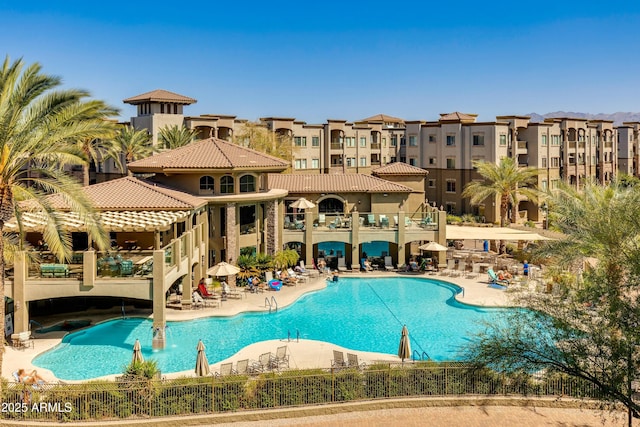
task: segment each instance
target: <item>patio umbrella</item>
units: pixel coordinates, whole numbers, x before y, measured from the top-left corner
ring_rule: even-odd
[[[136,339],[133,349],[132,363],[137,362],[143,362],[144,360],[142,354],[141,345],[138,339]]]
[[[294,208],[301,209],[307,209],[314,208],[316,205],[310,201],[303,197],[302,197],[291,204],[290,206]]]
[[[432,241],[428,243],[419,247],[419,249],[427,251],[446,251],[447,249],[446,247],[437,243],[437,242]]]
[[[240,270],[239,268],[224,261],[217,264],[206,271],[206,274],[212,276],[228,276],[237,274]]]
[[[205,347],[202,341],[203,340],[199,340],[197,347],[197,356],[196,361],[195,372],[197,376],[207,376],[210,372],[210,368],[205,351]]]
[[[406,325],[404,325],[402,329],[401,335],[401,339],[399,345],[398,351],[398,355],[404,363],[404,359],[408,359],[411,357],[411,353],[409,337],[408,332]]]

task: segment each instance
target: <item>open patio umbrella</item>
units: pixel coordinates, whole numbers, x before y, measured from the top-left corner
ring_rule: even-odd
[[[401,335],[401,339],[399,345],[398,351],[398,355],[402,360],[403,363],[405,359],[409,359],[411,356],[411,351],[408,330],[405,324],[402,329]]]
[[[137,362],[143,362],[144,360],[142,354],[141,345],[138,339],[136,339],[133,349],[132,363]]]
[[[437,242],[432,241],[428,243],[419,247],[420,250],[431,251],[446,251],[447,249],[446,247],[437,243]]]
[[[212,276],[228,276],[237,274],[240,270],[239,268],[224,261],[217,264],[206,271],[206,274]]]
[[[312,202],[303,197],[302,197],[291,204],[290,206],[294,208],[301,209],[307,209],[314,208],[316,205]]]
[[[195,372],[197,376],[207,376],[210,372],[210,368],[205,351],[205,347],[202,341],[203,340],[199,340],[197,347],[197,356],[196,361]]]

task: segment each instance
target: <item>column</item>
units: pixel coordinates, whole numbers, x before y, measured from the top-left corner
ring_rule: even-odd
[[[225,210],[226,208],[226,248],[225,246],[227,260],[226,261],[234,265],[237,260],[238,253],[237,240],[237,233],[236,210],[236,202],[226,203]],[[235,286],[235,276],[228,276],[228,281],[229,286]]]
[[[438,227],[436,235],[436,241],[440,244],[446,247],[447,246],[446,237],[446,212],[441,210],[438,213],[437,224],[438,222]],[[438,260],[438,268],[446,268],[446,251],[440,251],[437,256]]]
[[[355,210],[351,212],[351,234],[352,256],[352,260],[351,269],[357,271],[361,269],[360,262],[361,256],[359,248],[360,248],[359,229],[359,211]]]
[[[165,254],[163,250],[155,250],[153,254],[153,328],[152,349],[163,349],[166,345],[166,311],[165,288]],[[189,291],[187,289],[183,289],[183,295]],[[189,295],[188,307],[191,301]]]
[[[267,216],[266,233],[266,254],[274,256],[280,247],[279,244],[279,222],[278,201],[272,200],[266,203]]]
[[[29,329],[28,303],[26,300],[26,281],[28,276],[28,272],[26,258],[26,254],[23,250],[15,254],[14,265],[14,280],[12,285],[13,289],[12,296],[14,300],[14,333],[27,332]],[[4,304],[4,300],[0,303]]]
[[[305,266],[311,267],[313,264],[313,216],[311,211],[307,210],[305,212],[304,244],[305,242]]]
[[[402,211],[398,211],[398,228],[397,235],[398,253],[398,257],[397,264],[406,264],[405,241],[405,213]]]

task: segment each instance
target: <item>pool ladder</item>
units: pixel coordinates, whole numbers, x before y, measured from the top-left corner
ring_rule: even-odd
[[[427,351],[423,351],[421,355],[418,350],[414,350],[413,353],[412,358],[414,361],[417,360],[430,360],[430,358],[426,352]]]
[[[270,301],[268,297],[265,298],[265,307],[269,306],[269,313],[273,312],[272,311],[272,310],[277,312],[278,308],[278,305],[276,300],[274,296],[272,296]]]

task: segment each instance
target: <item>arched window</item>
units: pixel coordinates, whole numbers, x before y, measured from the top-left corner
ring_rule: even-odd
[[[240,178],[240,192],[242,193],[255,192],[255,177],[252,175],[245,175]]]
[[[226,175],[221,178],[220,183],[220,192],[224,194],[227,194],[234,193],[234,180],[232,176],[230,176]]]
[[[214,189],[214,178],[210,176],[202,176],[200,179],[200,190],[203,191],[213,191]]]

